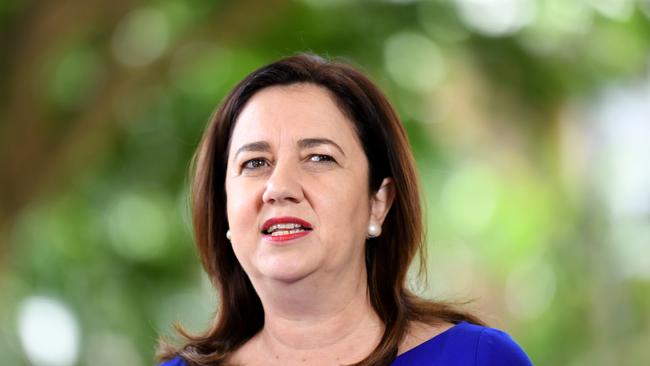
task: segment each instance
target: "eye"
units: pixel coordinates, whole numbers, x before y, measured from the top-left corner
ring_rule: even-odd
[[[313,154],[308,157],[308,161],[313,162],[335,162],[335,159],[332,157],[328,155],[322,154]]]
[[[268,161],[264,159],[254,158],[256,159],[251,159],[244,162],[241,166],[243,170],[251,169],[255,169],[269,165]]]

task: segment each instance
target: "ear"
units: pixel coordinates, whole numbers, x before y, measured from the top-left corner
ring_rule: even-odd
[[[380,187],[371,197],[370,203],[371,205],[370,220],[381,226],[392,205],[395,195],[395,187],[392,178],[384,178]]]

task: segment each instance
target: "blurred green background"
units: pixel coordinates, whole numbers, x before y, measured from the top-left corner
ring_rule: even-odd
[[[2,0],[0,7],[0,117],[0,365],[151,365],[157,334],[172,334],[170,324],[177,319],[194,331],[206,327],[214,310],[215,294],[203,274],[193,247],[187,204],[188,164],[209,116],[224,94],[251,70],[282,57],[304,50],[347,60],[371,75],[394,103],[409,132],[421,176],[427,210],[429,261],[428,284],[412,283],[423,295],[445,299],[474,300],[468,305],[493,326],[509,331],[538,365],[650,365],[650,37],[650,0],[540,0],[354,1],[350,0],[184,1],[71,0],[49,1]]]

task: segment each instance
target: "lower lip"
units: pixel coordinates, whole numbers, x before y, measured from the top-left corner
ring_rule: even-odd
[[[278,243],[285,242],[303,237],[309,234],[311,232],[309,231],[301,231],[303,232],[293,233],[294,234],[280,235],[275,236],[269,235],[263,235],[264,239],[271,242]]]

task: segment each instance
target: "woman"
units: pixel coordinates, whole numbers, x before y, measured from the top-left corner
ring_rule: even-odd
[[[212,118],[194,159],[193,218],[195,237],[204,268],[219,291],[221,303],[213,326],[202,335],[193,336],[178,328],[188,342],[178,350],[164,344],[159,356],[166,366],[197,365],[531,365],[524,352],[503,332],[482,326],[480,320],[445,304],[421,299],[405,288],[407,270],[416,253],[423,250],[423,226],[416,174],[406,134],[391,105],[369,79],[348,65],[326,61],[314,55],[300,55],[280,60],[252,73],[235,87]]]

